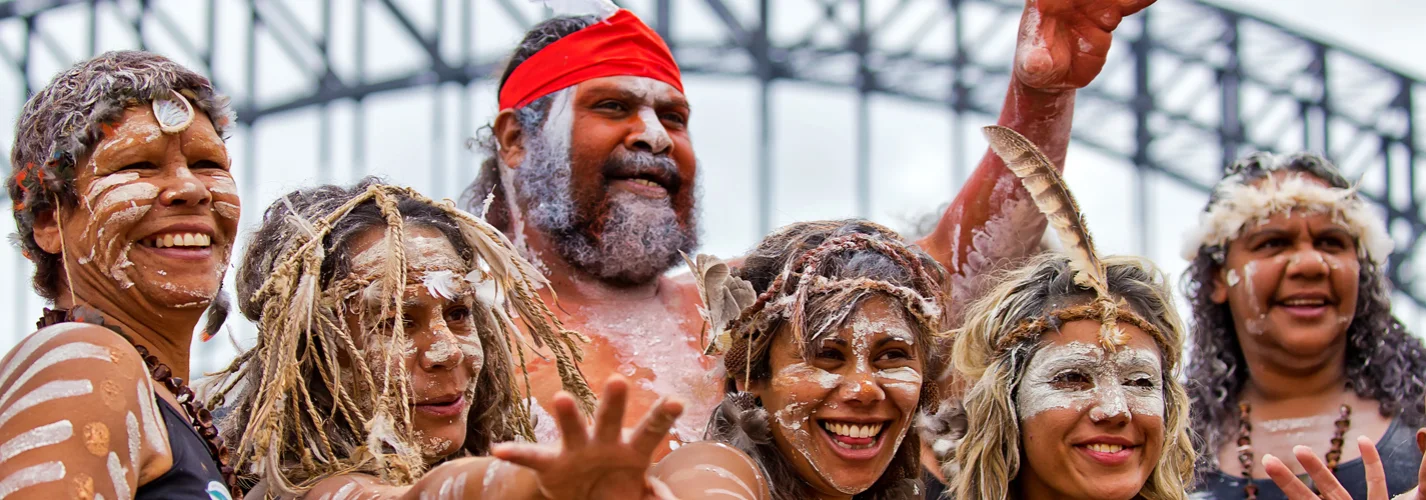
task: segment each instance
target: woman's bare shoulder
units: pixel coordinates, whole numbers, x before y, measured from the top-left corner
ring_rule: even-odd
[[[652,475],[660,480],[679,498],[687,500],[702,498],[745,498],[749,500],[766,499],[770,497],[765,478],[760,468],[750,456],[740,450],[719,442],[703,441],[685,445],[672,452],[651,469]]]

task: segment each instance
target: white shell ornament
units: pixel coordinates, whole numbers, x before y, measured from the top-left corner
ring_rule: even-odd
[[[170,93],[167,97],[153,99],[152,104],[153,111],[163,133],[171,134],[180,133],[187,129],[195,119],[195,112],[187,98],[177,93]]]

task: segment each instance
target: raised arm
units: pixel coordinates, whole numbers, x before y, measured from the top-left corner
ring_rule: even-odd
[[[1062,169],[1070,136],[1075,90],[1090,83],[1102,69],[1111,43],[1111,34],[1123,18],[1151,5],[1154,0],[1028,0],[1021,19],[1011,81],[997,124],[1014,129],[1032,141]],[[940,219],[934,231],[917,243],[951,272],[951,306],[956,312],[973,293],[974,279],[991,271],[999,261],[1026,256],[1036,248],[1046,223],[1012,173],[994,153],[989,151]]]
[[[43,329],[27,338],[0,362],[0,497],[47,498],[84,498],[131,499],[137,488],[171,469],[173,460],[164,423],[155,402],[152,382],[138,353],[126,340],[106,328],[82,323],[63,323]]]

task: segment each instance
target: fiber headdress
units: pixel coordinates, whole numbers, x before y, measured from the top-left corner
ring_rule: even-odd
[[[861,233],[854,233],[829,239],[789,261],[781,273],[772,280],[766,291],[755,297],[752,284],[731,274],[725,264],[713,257],[700,255],[689,265],[694,271],[704,305],[700,310],[709,328],[708,352],[722,352],[729,378],[742,374],[744,382],[749,380],[753,354],[774,337],[774,326],[782,319],[793,329],[793,338],[805,341],[804,328],[825,329],[846,313],[819,318],[810,313],[812,297],[831,295],[833,304],[851,304],[872,293],[884,294],[898,301],[927,332],[940,333],[943,319],[940,282],[922,265],[922,261],[902,241]],[[871,251],[882,255],[909,271],[911,287],[865,277],[838,279],[825,276],[822,264],[840,252]],[[808,320],[818,324],[808,326]]]
[[[1101,323],[1100,342],[1105,349],[1112,352],[1127,342],[1129,337],[1117,324],[1119,320],[1134,325],[1157,339],[1164,337],[1158,328],[1127,308],[1121,308],[1123,301],[1109,294],[1105,270],[1076,201],[1049,159],[1030,141],[1011,129],[999,126],[987,126],[983,130],[992,149],[1021,181],[1057,236],[1075,272],[1073,281],[1079,286],[1094,291],[1096,296],[1089,304],[1061,309],[1036,319],[1022,322],[1012,334],[1003,337],[998,349],[1009,349],[1024,340],[1038,337],[1055,325],[1083,319],[1098,319]]]
[[[1191,230],[1185,240],[1182,255],[1186,260],[1193,261],[1202,249],[1207,250],[1220,265],[1226,257],[1226,246],[1252,225],[1276,214],[1294,211],[1329,215],[1334,223],[1344,226],[1356,238],[1359,256],[1378,266],[1385,266],[1394,246],[1382,217],[1373,212],[1354,188],[1339,188],[1312,182],[1310,172],[1292,172],[1280,177],[1269,175],[1255,185],[1243,172],[1244,166],[1252,164],[1261,165],[1269,172],[1285,171],[1283,167],[1301,157],[1256,153],[1227,167],[1226,177],[1215,186],[1210,203],[1200,217],[1199,225]]]
[[[660,36],[629,11],[619,9],[607,0],[534,0],[538,3],[546,3],[560,11],[593,13],[605,19],[548,45],[518,65],[499,90],[499,105],[502,110],[522,107],[546,95],[591,79],[612,76],[641,76],[665,82],[682,92],[681,75],[670,51]]]
[[[509,387],[495,410],[474,408],[469,419],[498,419],[498,426],[533,441],[528,402],[519,396],[509,351],[515,351],[521,370],[525,365],[525,347],[510,311],[512,307],[536,343],[552,352],[565,390],[572,392],[587,412],[593,409],[593,395],[575,363],[583,356],[577,342],[588,340],[564,327],[535,291],[546,280],[514,250],[503,234],[479,218],[455,208],[451,202],[438,203],[404,187],[375,184],[323,216],[306,221],[291,208],[283,214],[299,236],[274,257],[271,273],[247,302],[261,305],[258,345],[240,355],[220,376],[213,403],[217,404],[244,382],[257,387],[240,387],[251,406],[234,410],[244,427],[236,449],[235,467],[241,472],[261,477],[269,494],[299,494],[330,475],[360,471],[374,474],[393,484],[408,484],[422,474],[425,464],[412,427],[410,378],[401,359],[412,348],[401,320],[393,321],[388,333],[350,332],[344,320],[350,298],[380,304],[380,317],[401,318],[407,282],[406,227],[398,203],[404,199],[436,207],[454,223],[470,252],[466,276],[445,273],[434,283],[428,271],[425,286],[436,291],[479,286],[494,290],[481,296],[472,311],[487,354],[481,381]],[[347,214],[366,203],[375,203],[385,221],[384,253],[379,271],[361,276],[328,276],[324,286],[322,269],[328,237]]]

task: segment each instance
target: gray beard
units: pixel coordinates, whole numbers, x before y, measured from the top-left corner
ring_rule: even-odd
[[[579,214],[572,195],[569,151],[552,148],[544,137],[534,134],[526,140],[527,151],[521,168],[515,169],[515,182],[519,197],[526,208],[526,222],[548,237],[561,257],[578,269],[604,281],[619,285],[643,284],[652,281],[679,262],[681,252],[690,252],[697,247],[697,220],[691,215],[687,228],[680,226],[671,198],[652,199],[621,191],[612,193],[608,200],[608,211],[602,234],[593,234],[596,214]]]

